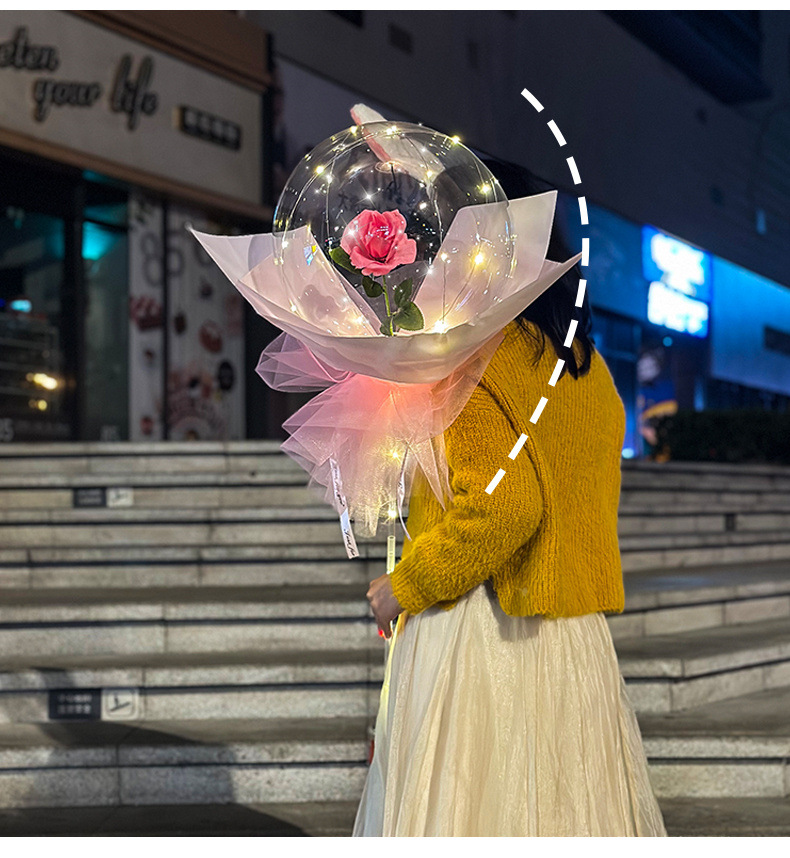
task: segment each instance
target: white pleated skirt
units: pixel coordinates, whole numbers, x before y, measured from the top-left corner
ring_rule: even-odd
[[[390,642],[375,732],[374,753],[354,825],[353,836],[666,836],[662,815],[651,787],[639,728],[621,673],[606,620],[602,612],[570,618],[512,617],[503,613],[489,582],[470,591],[450,610],[433,607],[400,623]]]

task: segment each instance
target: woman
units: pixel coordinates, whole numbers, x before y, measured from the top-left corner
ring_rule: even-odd
[[[624,408],[607,367],[592,341],[589,304],[575,308],[579,273],[566,275],[505,328],[505,337],[463,412],[444,435],[454,501],[444,511],[422,476],[415,479],[407,528],[412,536],[392,574],[372,581],[368,597],[378,624],[389,638],[392,619],[399,618],[390,646],[377,721],[373,757],[354,827],[354,836],[664,836],[667,832],[649,782],[639,729],[619,668],[604,613],[623,611],[624,597],[617,528]],[[489,165],[512,198],[538,192],[519,171],[500,164]],[[572,318],[580,320],[572,349],[562,346]],[[549,246],[549,258],[568,258],[556,235]],[[559,358],[566,363],[554,386],[547,385]],[[507,472],[490,495],[485,490],[501,467]],[[522,433],[529,437],[513,460],[508,456]],[[529,420],[543,395],[548,400],[536,423]]]

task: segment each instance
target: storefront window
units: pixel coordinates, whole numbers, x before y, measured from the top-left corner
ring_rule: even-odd
[[[70,437],[72,418],[71,401],[65,394],[66,387],[63,327],[66,322],[63,302],[65,223],[61,218],[26,210],[11,196],[0,194],[0,199],[14,201],[0,213],[0,440],[61,440]]]

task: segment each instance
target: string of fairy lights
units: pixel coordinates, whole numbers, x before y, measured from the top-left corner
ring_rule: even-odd
[[[339,245],[339,235],[363,209],[399,210],[407,220],[407,235],[418,243],[419,257],[412,266],[403,266],[403,276],[414,276],[418,304],[421,292],[441,295],[441,308],[423,333],[443,334],[466,321],[465,308],[474,294],[487,296],[494,280],[513,272],[515,237],[506,216],[502,218],[498,235],[482,235],[480,222],[468,241],[446,248],[447,228],[461,207],[507,201],[496,180],[459,140],[419,126],[378,123],[352,127],[334,136],[308,154],[290,177],[275,213],[274,233],[281,238],[277,262],[283,277],[294,281],[288,290],[290,311],[316,324],[315,304],[304,300],[305,279],[310,281],[314,291],[323,287],[339,312],[323,314],[330,324],[323,326],[328,333],[352,336],[379,336],[374,320],[357,301],[348,301],[348,289],[360,289],[359,279],[347,271],[339,272],[329,260],[329,251]],[[463,197],[448,206],[440,190],[444,180]],[[383,300],[374,298],[365,301],[380,320]],[[447,176],[460,169],[466,181],[455,183]],[[312,272],[319,269],[325,277],[323,283]]]

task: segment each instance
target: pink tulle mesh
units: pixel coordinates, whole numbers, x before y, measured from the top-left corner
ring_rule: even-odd
[[[333,369],[315,357],[309,349],[289,334],[281,334],[264,350],[256,372],[273,388],[285,391],[322,390],[282,425],[290,435],[281,448],[309,474],[309,485],[324,489],[324,499],[340,513],[333,489],[330,458],[338,462],[346,502],[358,536],[374,537],[380,518],[395,510],[401,515],[400,500],[408,498],[415,469],[419,465],[443,507],[451,496],[443,435],[467,403],[504,335],[500,332],[488,340],[472,357],[441,381],[433,384],[402,384]],[[397,492],[400,479],[406,492]]]

